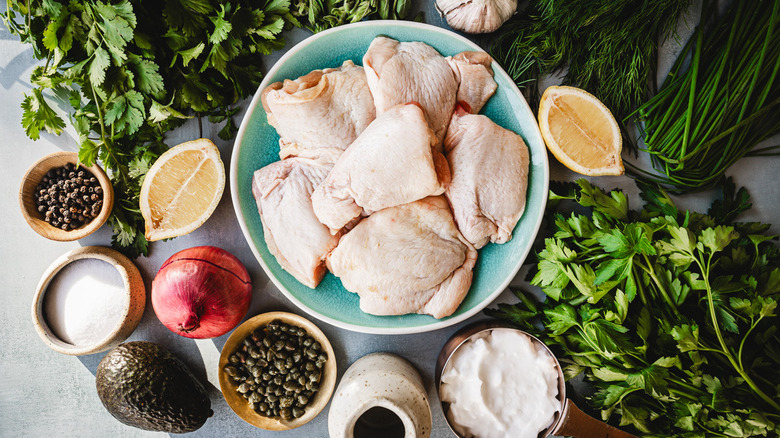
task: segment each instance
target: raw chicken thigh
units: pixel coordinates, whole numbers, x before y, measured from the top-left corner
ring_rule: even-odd
[[[529,151],[522,138],[513,132],[498,126],[486,116],[470,114],[459,105],[449,126],[444,146],[451,173],[451,182],[446,191],[458,228],[468,241],[478,249],[490,242],[503,243],[511,239],[513,230],[525,208],[529,160]]]
[[[379,36],[374,39],[363,58],[363,63],[369,87],[373,96],[377,114],[381,114],[396,105],[414,101],[419,103],[423,109],[430,126],[434,131],[437,147],[442,143],[450,117],[455,107],[458,84],[455,74],[446,59],[430,46],[421,42],[400,42],[390,38]]]
[[[336,232],[362,214],[367,215],[382,209],[418,200],[430,195],[442,194],[449,180],[449,172],[446,160],[435,146],[435,139],[420,107],[414,103],[396,106],[378,116],[341,156],[324,182],[313,191],[312,202],[315,214],[320,221]]]
[[[315,288],[326,272],[324,261],[327,254],[337,245],[340,235],[332,235],[329,229],[318,221],[312,209],[311,193],[327,176],[342,151],[336,148],[326,149],[322,148],[312,152],[310,157],[302,156],[291,157],[275,162],[256,171],[253,178],[252,191],[257,204],[263,227],[264,235],[269,251],[274,255],[281,266],[303,284],[311,288]]]
[[[295,80],[287,80],[269,85],[263,92],[261,99],[270,124],[275,127],[280,137],[280,158],[299,154],[302,149],[323,148],[333,148],[346,149],[375,117],[375,112],[373,99],[367,84],[363,68],[355,65],[350,61],[345,61],[341,67],[332,69],[316,70]]]
[[[466,51],[447,59],[456,75],[459,84],[457,94],[457,101],[461,103],[465,102],[470,108],[470,112],[477,114],[495,92],[497,88],[497,84],[493,78],[493,71],[491,66],[492,58],[486,52]]]
[[[433,196],[415,202],[381,210],[363,220],[345,236],[327,258],[327,267],[340,278],[346,290],[360,294],[360,307],[363,312],[378,315],[398,315],[410,313],[430,314],[438,319],[450,315],[457,309],[469,290],[472,280],[472,271],[478,254],[473,246],[465,240],[455,225],[446,199],[442,196]]]

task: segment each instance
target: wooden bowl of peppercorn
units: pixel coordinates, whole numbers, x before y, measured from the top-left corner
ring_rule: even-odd
[[[77,152],[59,151],[45,156],[33,164],[25,174],[20,187],[19,198],[22,213],[26,221],[32,229],[42,236],[55,241],[72,241],[80,239],[92,233],[103,225],[111,214],[114,198],[112,185],[107,175],[97,164],[87,167],[80,165]]]
[[[287,312],[267,312],[249,319],[237,327],[223,346],[220,358],[218,374],[221,392],[231,409],[243,420],[259,428],[274,431],[290,430],[302,426],[316,417],[328,403],[334,391],[337,378],[337,365],[334,351],[326,336],[314,323],[299,315]],[[272,411],[275,406],[280,412],[276,415]]]

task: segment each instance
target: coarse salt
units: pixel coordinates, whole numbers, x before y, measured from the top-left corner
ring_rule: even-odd
[[[58,272],[47,287],[43,302],[43,309],[47,324],[56,336],[63,341],[78,346],[88,346],[97,344],[106,338],[122,320],[127,304],[128,298],[124,288],[123,280],[117,269],[110,263],[97,258],[85,258],[71,262]]]

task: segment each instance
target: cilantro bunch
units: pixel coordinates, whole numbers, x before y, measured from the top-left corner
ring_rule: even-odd
[[[736,192],[730,179],[725,186],[723,199],[715,202],[707,214],[679,211],[667,194],[651,186],[642,186],[645,205],[641,211],[630,210],[626,196],[619,191],[605,192],[581,179],[560,194],[551,193],[551,207],[556,209],[552,233],[545,240],[530,282],[542,288],[548,299],[539,304],[527,292],[515,291],[521,301],[514,305],[502,304],[488,314],[508,320],[537,335],[557,353],[568,379],[582,374],[595,391],[587,399],[604,419],[644,436],[728,437],[779,436],[775,426],[780,422],[780,342],[777,306],[780,295],[780,252],[773,236],[766,235],[767,224],[733,222],[736,215],[752,206],[744,188]],[[575,201],[578,210],[569,214],[562,213],[563,200]]]
[[[10,0],[3,20],[6,26],[24,42],[32,45],[35,57],[46,61],[32,72],[31,81],[34,87],[24,98],[22,124],[29,138],[38,139],[42,130],[59,135],[66,123],[47,102],[46,95],[51,93],[73,110],[66,109],[80,140],[79,159],[87,166],[99,159],[112,179],[117,200],[109,220],[114,232],[113,243],[129,255],[147,254],[148,248],[138,204],[138,198],[143,178],[152,163],[166,148],[164,134],[194,116],[207,116],[215,123],[226,122],[219,135],[223,139],[233,138],[237,129],[232,117],[237,111],[235,104],[255,91],[262,77],[260,56],[284,47],[284,42],[279,36],[283,30],[299,23],[289,10],[290,0],[151,0],[119,1]]]
[[[410,14],[412,7],[412,0],[293,0],[290,10],[302,23],[304,27],[314,32],[318,32],[344,24],[353,23],[366,19],[406,19]]]

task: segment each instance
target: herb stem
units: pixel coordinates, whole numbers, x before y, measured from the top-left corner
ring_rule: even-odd
[[[742,356],[743,348],[747,339],[753,330],[759,323],[763,318],[761,315],[757,320],[753,321],[750,327],[741,340],[737,355],[738,362],[740,367],[743,367]]]
[[[685,398],[691,401],[697,402],[700,400],[684,391],[679,390],[672,388],[668,388],[668,391],[672,394],[674,394],[680,397]]]
[[[120,163],[116,153],[111,146],[111,142],[106,137],[105,123],[103,117],[101,109],[101,103],[97,95],[94,85],[90,82],[90,86],[92,90],[96,108],[98,115],[98,119],[101,130],[101,143],[103,147],[116,163]],[[128,176],[123,166],[119,165],[117,169],[124,185],[127,185]]]
[[[776,401],[772,399],[760,389],[737,361],[726,344],[722,334],[715,310],[712,288],[709,281],[709,277],[712,260],[714,253],[710,253],[705,267],[701,262],[698,257],[694,258],[702,271],[705,282],[709,312],[715,333],[719,343],[728,360],[737,373],[741,376],[753,391],[757,395],[776,410],[780,412],[780,404]]]
[[[667,304],[673,311],[675,316],[679,316],[679,311],[675,303],[671,299],[667,293],[665,287],[661,283],[657,276],[656,276],[649,259],[646,254],[642,254],[645,262],[648,266],[645,266],[640,263],[636,264],[645,272],[646,272],[656,286],[662,297]]]

